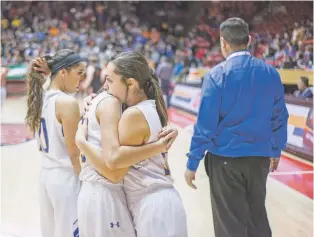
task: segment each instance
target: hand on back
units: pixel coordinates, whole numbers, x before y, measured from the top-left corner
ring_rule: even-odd
[[[167,126],[162,128],[162,130],[159,135],[159,140],[161,140],[165,145],[166,152],[170,149],[173,143],[178,135],[178,130],[174,127],[170,125]]]
[[[94,93],[92,93],[92,94],[88,96],[85,98],[84,99],[84,107],[85,115],[89,110],[89,108],[92,103],[92,101],[97,95]]]

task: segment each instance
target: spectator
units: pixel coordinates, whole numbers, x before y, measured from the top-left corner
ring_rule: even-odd
[[[181,56],[176,56],[175,61],[174,69],[173,70],[173,74],[176,78],[177,75],[178,77],[179,75],[184,68],[184,61],[179,57]]]
[[[86,79],[83,85],[83,92],[86,94],[90,94],[90,92],[95,93],[99,92],[98,91],[101,87],[101,81],[102,81],[101,77],[101,73],[102,69],[99,65],[99,62],[97,57],[95,56],[91,56],[89,62],[89,64],[86,70]]]
[[[81,56],[88,57],[92,55],[97,55],[101,58],[110,58],[120,51],[136,50],[147,56],[152,67],[157,67],[163,55],[167,56],[171,62],[175,61],[174,76],[179,76],[187,60],[189,65],[193,64],[199,67],[208,66],[213,66],[223,60],[220,52],[212,51],[219,38],[218,26],[227,16],[240,14],[251,20],[259,6],[267,6],[268,4],[241,2],[230,3],[226,2],[202,3],[207,10],[203,11],[204,16],[200,16],[199,22],[191,22],[190,32],[180,19],[186,19],[189,14],[175,2],[157,3],[126,3],[113,8],[109,7],[108,3],[98,2],[85,3],[81,2],[74,3],[58,2],[32,2],[16,3],[7,1],[2,3],[3,15],[1,21],[2,45],[1,43],[2,61],[5,65],[26,62],[31,58],[47,54],[53,54],[58,50],[64,48],[70,48],[80,52]],[[252,45],[252,52],[255,48],[256,56],[279,67],[292,66],[284,56],[292,57],[292,61],[297,63],[296,68],[311,70],[313,59],[312,48],[305,44],[310,44],[313,37],[313,23],[308,17],[296,24],[295,28],[284,27],[274,35],[269,34],[257,33],[255,39],[257,47]],[[189,4],[202,4],[193,2],[185,4],[187,8]],[[174,17],[175,22],[171,23]],[[280,59],[275,60],[274,56]],[[303,4],[303,8],[308,6]]]
[[[288,57],[287,59],[286,57],[286,60],[284,64],[284,68],[288,69],[292,69],[295,68],[296,64],[293,60],[292,57]]]
[[[294,92],[294,96],[298,98],[305,99],[312,99],[313,97],[312,87],[309,87],[309,79],[306,77],[301,77],[297,85],[298,86],[298,90]]]
[[[168,58],[164,56],[161,59],[161,61],[156,70],[156,75],[160,80],[160,84],[165,97],[166,97],[167,106],[169,106],[170,98],[170,93],[171,77],[173,69],[173,67]]]

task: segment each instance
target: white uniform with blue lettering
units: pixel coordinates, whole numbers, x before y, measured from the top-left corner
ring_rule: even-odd
[[[124,186],[130,211],[131,212],[137,233],[137,237],[187,237],[187,226],[185,210],[181,199],[178,193],[173,186],[173,182],[167,162],[166,154],[161,154],[138,163],[131,168],[124,179]],[[147,144],[158,140],[158,134],[161,132],[162,126],[156,109],[155,100],[146,100],[134,106],[142,112],[150,128],[150,137]]]
[[[42,237],[69,237],[78,236],[77,221],[77,199],[80,188],[80,182],[78,177],[74,172],[65,144],[62,126],[56,118],[56,101],[59,96],[69,96],[58,90],[48,90],[44,95],[40,128],[36,136],[41,152],[42,164],[42,168],[40,176],[40,216]]]
[[[123,189],[122,183],[114,184],[99,174],[88,162],[84,156],[82,156],[82,168],[80,176],[81,181],[83,182],[78,201],[78,220],[80,233],[80,237],[135,237],[135,232],[129,211],[127,207],[126,198]],[[96,117],[96,110],[99,103],[104,99],[108,98],[110,95],[105,92],[103,92],[94,99],[93,100],[88,113],[88,141],[101,149],[101,139],[100,126]]]

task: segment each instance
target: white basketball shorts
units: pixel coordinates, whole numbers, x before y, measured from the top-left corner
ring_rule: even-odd
[[[179,193],[173,188],[161,188],[153,192],[145,190],[144,189],[141,198],[137,193],[137,197],[133,197],[127,196],[130,211],[132,215],[135,228],[137,233],[137,237],[187,237],[187,223],[185,210]]]
[[[80,237],[136,237],[133,223],[127,206],[125,194],[121,186],[117,186],[116,188],[108,187],[104,184],[100,183],[83,182],[82,185],[78,200],[78,221]]]
[[[72,167],[63,167],[61,168],[42,168],[40,176],[40,221],[42,237],[78,237],[77,220],[77,201],[80,188],[80,182],[78,177],[73,171]]]

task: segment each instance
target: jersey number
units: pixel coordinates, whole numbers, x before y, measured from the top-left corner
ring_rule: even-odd
[[[40,148],[39,149],[44,152],[47,153],[49,152],[49,143],[47,130],[46,126],[46,122],[44,118],[41,118],[39,130],[39,137],[40,145],[39,143]]]
[[[167,176],[171,175],[169,166],[167,160],[167,153],[162,153],[162,155],[165,160],[164,169],[166,177]]]

